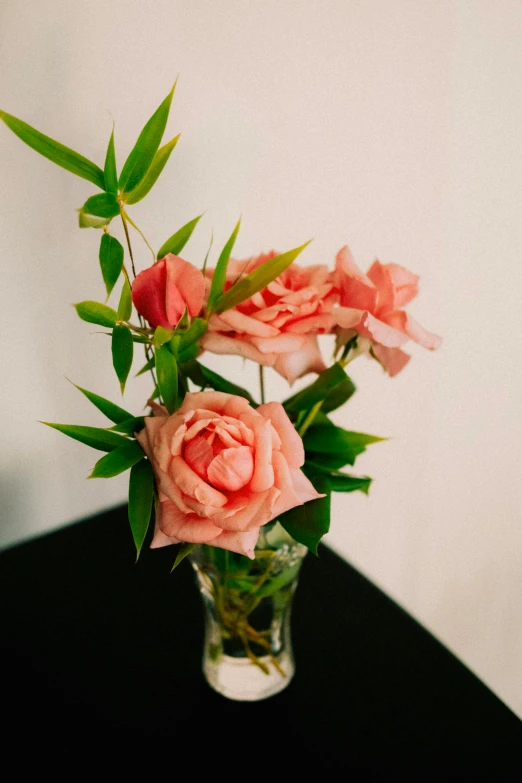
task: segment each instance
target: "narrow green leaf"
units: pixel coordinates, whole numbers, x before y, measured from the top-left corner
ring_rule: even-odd
[[[115,449],[100,459],[95,465],[92,472],[88,478],[110,478],[120,474],[136,464],[145,457],[143,450],[137,441],[133,440],[127,440],[124,444]]]
[[[48,422],[40,422],[55,429],[70,437],[96,449],[104,451],[111,451],[128,442],[127,438],[110,431],[104,429],[87,426],[60,424]]]
[[[141,431],[145,425],[145,416],[140,416],[136,417],[128,416],[130,417],[116,424],[110,428],[111,431],[122,432],[133,437],[135,433]]]
[[[74,384],[73,384],[87,399],[111,421],[117,423],[123,422],[133,417],[132,415],[117,405],[103,397],[87,390]]]
[[[304,505],[295,507],[286,512],[279,517],[279,522],[289,534],[297,541],[305,545],[313,554],[318,555],[318,545],[322,537],[329,531],[330,521],[330,512],[331,492],[328,477],[321,475],[313,476],[312,482],[319,493],[324,493],[325,497],[306,502]]]
[[[112,327],[118,322],[118,314],[111,308],[106,305],[92,301],[84,301],[74,305],[74,306],[80,318],[85,321],[106,327]]]
[[[117,174],[115,153],[114,134],[114,128],[113,128],[107,149],[104,168],[104,174],[105,190],[110,193],[117,194],[118,190],[118,179]]]
[[[329,479],[332,491],[337,492],[350,492],[359,490],[366,494],[368,494],[372,479],[368,477],[363,477],[340,474],[330,474]]]
[[[283,404],[287,412],[295,412],[303,410],[310,410],[317,402],[324,401],[335,387],[348,379],[348,377],[344,370],[339,364],[335,363],[329,368],[320,374],[313,383],[283,402]],[[324,402],[322,408],[324,411]]]
[[[176,232],[162,245],[157,254],[157,260],[164,258],[169,252],[178,256],[190,238],[194,230],[202,215],[199,216],[185,224]]]
[[[214,310],[219,313],[236,306],[264,288],[281,274],[310,243],[311,240],[301,246],[278,256],[268,261],[242,278],[216,300]]]
[[[248,400],[253,407],[259,406],[248,391],[241,387],[227,380],[207,367],[196,361],[192,361],[182,365],[181,366],[183,373],[196,384],[200,386],[208,386],[215,390],[243,397]]]
[[[229,259],[237,237],[240,228],[241,220],[239,220],[236,225],[230,237],[224,247],[219,257],[212,279],[210,291],[208,299],[208,310],[212,311],[215,307],[216,302],[222,295],[225,287],[227,270]]]
[[[151,464],[147,459],[143,459],[133,465],[130,471],[128,517],[137,553],[136,560],[138,560],[144,540],[146,536],[150,521],[152,508],[154,480]]]
[[[99,229],[104,227],[110,224],[112,218],[102,218],[88,215],[81,209],[78,210],[79,220],[79,228],[92,228]]]
[[[121,190],[126,194],[131,192],[138,186],[145,176],[159,147],[166,126],[170,108],[176,85],[175,83],[172,90],[143,128],[137,141],[126,161],[120,176],[119,185]]]
[[[167,346],[164,345],[155,351],[158,384],[165,406],[171,415],[178,407],[178,376],[177,363],[175,358],[170,351]]]
[[[3,111],[0,111],[0,118],[20,139],[37,152],[63,168],[103,189],[105,184],[103,171],[94,163],[67,147],[38,131],[26,123]]]
[[[369,445],[386,439],[363,433],[348,431],[338,427],[311,426],[305,434],[303,440],[305,451],[313,452],[335,458],[339,458],[344,460],[343,464],[354,464],[356,457],[365,451]]]
[[[195,548],[196,544],[192,543],[183,543],[179,545],[179,546],[175,560],[173,565],[171,569],[171,573],[175,570],[185,557],[187,557],[192,551]]]
[[[145,364],[136,375],[136,377],[137,377],[149,371],[155,367],[155,358],[153,355]]]
[[[117,325],[113,328],[112,345],[112,350],[113,366],[120,383],[121,393],[124,394],[125,384],[132,365],[133,355],[133,343],[131,331],[128,327],[121,325]]]
[[[123,266],[124,250],[120,242],[114,237],[107,233],[102,234],[99,253],[99,258],[102,275],[108,296],[109,296],[121,272]]]
[[[128,280],[125,278],[121,293],[118,308],[118,317],[120,320],[127,321],[130,319],[132,311],[132,292]]]
[[[131,205],[136,203],[143,199],[149,192],[157,181],[180,137],[179,134],[157,151],[148,170],[138,186],[125,196],[125,203]]]
[[[90,197],[85,203],[81,209],[86,214],[104,218],[112,218],[120,213],[120,206],[114,194],[112,193],[102,193]]]
[[[155,330],[153,338],[154,347],[159,348],[171,339],[173,335],[173,330],[166,329],[158,325]]]
[[[330,455],[306,450],[306,455],[307,475],[313,474],[312,467],[315,469],[315,473],[324,473],[329,475],[333,472],[337,472],[347,464],[353,465],[357,455],[354,456],[352,452],[345,454]]]

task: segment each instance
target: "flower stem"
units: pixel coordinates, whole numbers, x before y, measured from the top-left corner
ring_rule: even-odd
[[[156,261],[156,257],[155,253],[153,249],[147,240],[144,234],[126,212],[122,211],[122,216],[124,215],[126,220],[127,220],[140,235],[152,254],[154,261]]]
[[[264,373],[264,367],[263,365],[259,365],[259,379],[260,391],[261,403],[264,404],[265,402],[265,396]]]
[[[313,407],[309,412],[298,430],[298,433],[302,438],[309,427],[312,423],[316,415],[319,411],[322,405],[323,400],[319,400]]]

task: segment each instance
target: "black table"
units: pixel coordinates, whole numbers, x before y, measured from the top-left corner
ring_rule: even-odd
[[[54,767],[68,756],[83,768],[87,762],[102,763],[109,751],[120,767],[154,759],[167,765],[170,777],[197,777],[217,771],[243,782],[248,777],[279,780],[291,773],[293,780],[304,773],[343,773],[357,780],[388,780],[398,773],[419,780],[522,780],[522,721],[440,643],[366,578],[323,545],[318,558],[307,555],[295,599],[292,625],[297,672],[286,691],[258,703],[230,702],[209,688],[201,673],[203,614],[193,572],[187,559],[171,574],[174,548],[144,549],[137,565],[124,506],[10,548],[1,553],[3,653],[2,713],[4,718],[2,761],[9,755],[41,768],[43,753]]]

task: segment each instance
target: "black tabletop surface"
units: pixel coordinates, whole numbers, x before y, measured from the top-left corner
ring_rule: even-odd
[[[420,780],[522,780],[522,721],[436,639],[367,579],[323,545],[319,557],[306,556],[294,604],[292,627],[297,674],[284,692],[257,703],[233,702],[212,691],[201,673],[203,614],[193,572],[187,559],[171,574],[174,548],[144,549],[137,565],[124,506],[5,550],[0,556],[2,587],[2,671],[3,755],[40,764],[43,755],[55,765],[68,755],[84,763],[105,759],[110,751],[119,761],[163,760],[176,778],[187,763],[195,774],[219,769],[229,777],[279,778],[306,773],[343,773],[357,780],[389,780],[397,773]]]

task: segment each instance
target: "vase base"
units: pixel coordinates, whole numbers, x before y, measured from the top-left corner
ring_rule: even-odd
[[[290,655],[283,653],[276,658],[278,668],[274,667],[273,660],[268,656],[259,657],[260,663],[268,668],[268,674],[247,658],[236,658],[226,655],[222,655],[217,663],[212,663],[206,659],[203,669],[208,684],[216,691],[227,698],[238,701],[258,701],[274,695],[278,693],[288,686],[294,674],[294,664]]]

